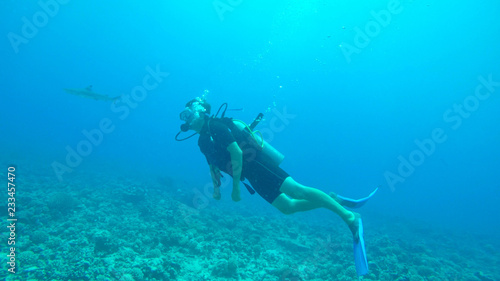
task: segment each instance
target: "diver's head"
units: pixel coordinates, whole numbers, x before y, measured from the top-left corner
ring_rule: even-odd
[[[185,109],[180,113],[180,119],[186,122],[185,124],[181,125],[181,130],[185,132],[191,129],[199,132],[201,129],[206,119],[209,115],[211,111],[211,106],[203,98],[197,98],[190,101],[185,105]]]

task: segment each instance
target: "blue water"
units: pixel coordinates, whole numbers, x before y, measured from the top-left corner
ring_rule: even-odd
[[[180,143],[173,140],[180,127],[179,113],[187,101],[207,91],[213,114],[224,101],[238,111],[228,111],[228,115],[249,122],[260,112],[266,112],[266,119],[258,127],[270,129],[267,140],[286,156],[282,167],[302,184],[359,198],[379,186],[379,193],[362,212],[369,215],[420,222],[453,231],[494,237],[500,235],[500,145],[500,97],[500,39],[499,2],[490,0],[479,3],[452,1],[267,1],[202,1],[194,3],[183,1],[125,1],[105,3],[101,1],[40,1],[1,1],[0,50],[1,126],[0,149],[2,166],[16,165],[19,177],[30,174],[43,180],[71,183],[72,176],[97,172],[114,176],[121,175],[150,178],[166,175],[202,187],[211,181],[205,159],[198,149],[196,137]],[[149,78],[151,89],[130,104],[120,101],[115,104],[67,94],[63,88],[85,88],[91,84],[95,92],[111,96],[130,95]],[[86,138],[82,131],[97,130],[104,119],[112,129],[73,167],[67,163],[68,146],[75,151]],[[259,210],[272,210],[272,205],[242,190],[243,200]],[[231,203],[228,188],[223,194],[223,208],[239,211],[238,205]],[[276,111],[289,114],[285,122],[276,118]],[[316,216],[331,218],[327,211],[313,211]],[[47,7],[39,3],[57,3]],[[424,149],[415,142],[426,143]]]

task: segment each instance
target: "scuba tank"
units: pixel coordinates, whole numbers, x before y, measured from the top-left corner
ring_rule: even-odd
[[[262,119],[263,115],[261,112],[255,119],[249,127],[245,122],[235,119],[231,119],[235,127],[245,138],[250,144],[261,152],[261,158],[265,159],[258,159],[267,162],[275,166],[279,166],[282,162],[285,156],[264,140],[260,131],[252,131],[258,124]],[[259,158],[259,155],[256,156]]]

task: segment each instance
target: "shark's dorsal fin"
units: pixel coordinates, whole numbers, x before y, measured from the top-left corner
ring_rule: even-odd
[[[92,91],[92,85],[90,85],[84,89],[87,89],[85,90]]]

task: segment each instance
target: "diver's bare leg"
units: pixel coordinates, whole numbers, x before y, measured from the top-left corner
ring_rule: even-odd
[[[339,215],[347,224],[351,224],[354,221],[355,217],[354,213],[346,209],[330,196],[321,190],[301,185],[290,177],[288,177],[283,183],[280,189],[280,191],[293,198],[289,203],[288,206],[290,212],[299,212],[311,210],[317,208],[326,208]]]

